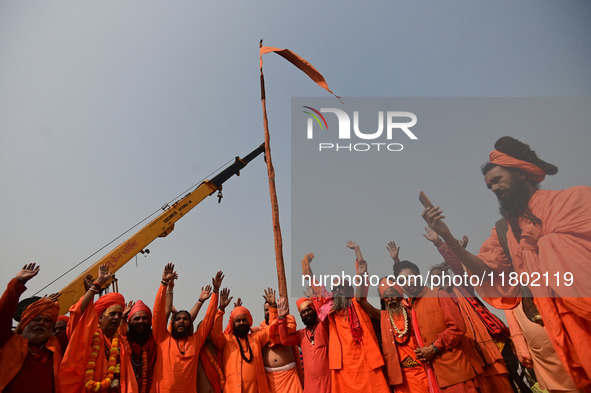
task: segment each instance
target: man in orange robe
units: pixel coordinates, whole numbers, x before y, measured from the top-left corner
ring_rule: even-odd
[[[199,353],[213,325],[218,299],[218,292],[224,276],[220,270],[212,280],[213,293],[203,322],[194,333],[190,313],[186,311],[180,311],[176,313],[172,322],[172,331],[168,332],[166,322],[166,293],[169,283],[178,277],[173,264],[167,264],[164,270],[161,283],[156,297],[152,322],[154,339],[158,350],[156,363],[150,393],[171,393],[192,392],[196,391],[197,375],[197,366]]]
[[[445,290],[432,290],[418,282],[417,278],[420,274],[420,270],[414,263],[407,261],[402,261],[394,265],[394,275],[402,278],[403,289],[409,297],[413,327],[417,336],[417,343],[419,347],[415,351],[420,362],[432,365],[440,391],[447,393],[476,393],[478,385],[475,381],[476,376],[484,371],[475,360],[475,356],[465,335],[466,329],[460,310]]]
[[[226,380],[224,393],[270,393],[262,356],[262,348],[269,340],[269,329],[263,329],[251,330],[253,320],[249,310],[242,306],[235,307],[231,312],[227,327],[224,331],[222,327],[225,309],[232,299],[229,295],[229,290],[224,289],[220,295],[220,302],[211,333],[211,337],[216,346],[222,351],[223,363],[223,373]]]
[[[486,393],[509,392],[513,389],[508,377],[509,374],[502,355],[487,328],[475,310],[475,307],[490,319],[496,319],[490,324],[503,328],[499,333],[499,337],[503,332],[505,337],[504,345],[511,345],[506,342],[509,334],[508,329],[493,315],[486,308],[475,296],[473,287],[466,285],[457,287],[452,285],[445,290],[452,294],[462,314],[466,328],[466,335],[475,349],[476,360],[480,363],[484,371],[478,377],[478,381],[481,392]],[[433,230],[426,228],[427,233],[424,237],[435,245],[449,267],[457,276],[464,273],[461,263],[453,251],[439,237]],[[430,276],[449,276],[447,269],[444,264],[435,267],[430,270]],[[464,237],[462,246],[466,247],[468,237]]]
[[[478,255],[471,254],[460,246],[443,220],[442,212],[437,207],[424,209],[423,216],[429,226],[438,233],[457,255],[463,264],[472,274],[494,278],[493,285],[489,282],[476,288],[486,301],[497,308],[508,309],[516,307],[521,299],[521,287],[508,282],[511,273],[525,274],[536,305],[556,352],[578,388],[587,391],[591,391],[591,292],[591,266],[588,262],[591,255],[591,187],[579,186],[559,191],[539,190],[539,184],[546,176],[557,173],[557,167],[542,160],[525,144],[510,137],[502,137],[495,144],[495,150],[489,154],[490,162],[483,165],[482,170],[487,186],[499,198],[500,210],[509,228],[506,233],[500,233],[494,228],[490,237],[483,244]]]
[[[131,350],[131,361],[132,365],[139,389],[138,393],[145,393],[149,392],[156,362],[157,356],[157,347],[152,334],[152,313],[149,307],[140,300],[134,303],[129,302],[131,307],[126,308],[123,315],[123,321],[122,330],[126,330],[126,337],[129,343]]]
[[[19,297],[26,289],[25,283],[39,273],[39,267],[33,263],[25,266],[9,283],[0,301],[0,370],[0,391],[7,393],[22,392],[48,393],[57,391],[60,365],[62,356],[60,345],[57,338],[51,334],[59,312],[59,306],[53,299],[42,298],[29,305],[21,315],[21,321],[15,333],[12,329],[12,318],[17,308]]]
[[[119,336],[118,331],[125,304],[124,298],[121,294],[113,292],[102,296],[93,305],[93,299],[100,289],[112,276],[106,264],[100,266],[98,278],[79,301],[70,308],[70,320],[67,326],[67,333],[69,340],[69,344],[62,361],[60,374],[59,393],[80,393],[87,392],[87,388],[96,389],[101,392],[107,392],[112,387],[122,393],[134,393],[138,391],[136,380],[131,366],[129,345],[124,337]]]
[[[282,345],[299,345],[302,351],[303,361],[305,369],[304,388],[304,393],[330,393],[331,389],[331,382],[328,358],[328,320],[321,322],[318,317],[317,312],[317,306],[314,301],[316,299],[304,298],[299,298],[296,304],[302,320],[306,327],[295,332],[290,332],[287,325],[295,322],[292,315],[288,315],[289,309],[286,307],[283,299],[280,300],[278,312],[278,324],[279,334]]]
[[[402,289],[385,276],[379,283],[378,292],[385,309],[379,310],[372,306],[363,295],[364,290],[362,286],[357,287],[356,298],[364,311],[372,318],[380,321],[382,351],[386,365],[386,375],[390,385],[396,393],[429,393],[428,379],[423,364],[419,361],[415,351],[418,347],[414,334],[409,311],[402,305],[403,297]],[[358,273],[362,276],[367,275],[367,264],[364,260],[358,262]]]

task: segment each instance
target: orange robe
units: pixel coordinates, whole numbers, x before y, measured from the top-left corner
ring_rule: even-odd
[[[473,379],[483,371],[479,364],[474,361],[475,356],[471,347],[465,336],[466,328],[460,311],[447,292],[443,290],[432,291],[425,287],[419,296],[413,298],[411,304],[416,314],[418,326],[417,327],[425,346],[433,344],[441,351],[431,361],[441,392],[476,392],[476,385]]]
[[[62,358],[60,344],[56,337],[52,337],[46,342],[44,352],[45,357],[37,358],[30,354],[27,339],[16,333],[12,330],[12,317],[15,313],[20,295],[26,290],[26,286],[14,277],[9,283],[0,301],[0,371],[0,393],[6,390],[15,391],[23,391],[22,381],[38,383],[41,379],[48,385],[37,386],[36,392],[40,393],[57,391],[58,385],[60,365]],[[13,381],[17,386],[10,386]]]
[[[520,302],[520,287],[508,284],[508,274],[512,272],[524,273],[532,279],[532,273],[536,272],[542,277],[536,281],[540,286],[528,285],[534,296],[534,301],[542,317],[547,331],[557,354],[578,388],[585,388],[591,385],[591,300],[591,265],[589,261],[591,254],[591,187],[579,186],[559,191],[537,190],[530,199],[529,206],[532,213],[542,221],[541,225],[535,225],[525,219],[520,219],[522,238],[518,243],[510,228],[507,233],[507,240],[511,261],[506,255],[500,243],[495,229],[482,246],[478,257],[497,273],[495,286],[481,286],[477,289],[487,302],[497,308],[506,309],[514,308]],[[572,285],[568,286],[564,274],[571,273],[574,279]],[[501,272],[506,275],[503,286],[500,277]],[[548,287],[544,277],[545,272],[548,278]]]
[[[352,335],[347,310],[332,312],[328,314],[329,326],[329,365],[331,372],[332,393],[338,393],[343,392],[352,393],[356,392],[365,393],[382,392],[386,393],[390,391],[388,384],[382,371],[384,364],[371,321],[356,300],[352,299],[352,304],[356,311],[363,333],[361,342],[357,342]]]
[[[81,299],[69,309],[70,317],[66,331],[69,338],[69,343],[61,364],[59,387],[59,393],[85,393],[84,380],[88,362],[90,358],[91,348],[95,332],[99,325],[97,312],[92,301],[81,315],[80,309]],[[132,393],[139,392],[130,359],[131,351],[127,340],[121,336],[119,345],[120,379],[121,393]],[[100,338],[100,348],[97,356],[94,378],[96,382],[105,378],[109,360],[105,354],[105,343],[111,346],[111,342],[99,328]]]
[[[196,392],[198,356],[203,345],[212,328],[218,301],[218,294],[214,292],[211,297],[207,311],[203,321],[199,327],[192,335],[185,339],[175,340],[167,329],[165,307],[167,285],[161,284],[159,289],[153,310],[153,336],[157,346],[157,355],[150,393],[179,393]]]
[[[269,336],[268,329],[263,328],[249,334],[248,339],[254,357],[250,363],[243,360],[237,338],[232,334],[227,334],[223,332],[222,324],[224,312],[218,310],[215,319],[214,326],[211,331],[211,339],[223,354],[223,370],[226,380],[224,393],[270,393],[269,387],[262,357],[262,348],[269,340]],[[241,345],[244,351],[247,347],[246,340],[241,339]],[[247,351],[245,356],[249,356]]]

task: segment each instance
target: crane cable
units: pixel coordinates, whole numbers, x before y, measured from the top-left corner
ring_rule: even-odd
[[[156,214],[163,210],[168,206],[189,192],[193,190],[200,184],[205,180],[212,177],[212,175],[218,172],[223,168],[229,165],[235,159],[231,159],[219,167],[208,175],[192,186],[188,188],[183,192],[155,211],[118,236],[87,257],[78,263],[61,275],[42,288],[36,292],[33,296],[35,296],[62,278],[76,268],[94,256],[119,239],[144,222],[149,219]]]

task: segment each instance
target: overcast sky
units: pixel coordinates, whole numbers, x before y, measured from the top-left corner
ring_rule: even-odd
[[[258,65],[258,42],[263,37],[267,46],[287,47],[310,61],[325,77],[333,92],[344,97],[591,97],[591,7],[587,1],[500,1],[483,4],[469,1],[274,2],[238,1],[231,3],[183,1],[169,2],[140,1],[83,3],[30,1],[0,4],[0,200],[4,214],[0,230],[4,261],[0,267],[5,283],[27,262],[35,261],[43,267],[25,294],[30,295],[234,157],[246,155],[263,141]],[[559,174],[543,183],[545,189],[558,189],[580,184],[591,185],[588,123],[563,128],[560,120],[527,129],[491,118],[499,124],[497,132],[477,130],[458,139],[423,129],[415,151],[427,157],[409,168],[416,176],[391,182],[392,205],[382,209],[393,218],[391,231],[365,243],[366,258],[386,263],[385,240],[399,240],[406,257],[429,258],[413,251],[429,246],[421,236],[420,206],[415,199],[419,189],[428,189],[432,199],[446,209],[451,230],[471,234],[471,251],[476,251],[496,219],[497,199],[486,190],[477,172],[498,137],[512,134],[530,144],[544,159],[559,166]],[[180,277],[176,287],[176,308],[191,308],[200,286],[208,283],[219,268],[226,272],[225,284],[253,311],[256,324],[262,319],[262,288],[277,285],[266,166],[260,157],[224,185],[224,198],[220,206],[214,197],[203,202],[179,222],[170,237],[155,240],[148,257],[140,256],[117,273],[123,295],[152,304],[165,262],[175,262]],[[288,275],[303,256],[300,248],[291,253],[291,202],[303,193],[291,185],[291,97],[331,97],[278,55],[265,56],[267,99]],[[349,227],[340,226],[341,244],[327,243],[323,256],[337,258],[353,256],[344,246],[346,240],[359,240],[363,234],[352,220]],[[395,211],[400,208],[417,219],[413,228],[395,226]],[[98,258],[94,258],[46,290],[56,292]],[[384,165],[400,168],[401,155],[380,157]],[[331,182],[304,191],[319,196],[331,190]],[[589,101],[577,100],[582,113],[589,114]],[[457,117],[442,118],[448,131]],[[364,192],[372,200],[372,185],[364,183]],[[358,173],[360,179],[371,179],[372,173]],[[440,258],[430,249],[434,262]],[[458,143],[465,153],[457,154]]]

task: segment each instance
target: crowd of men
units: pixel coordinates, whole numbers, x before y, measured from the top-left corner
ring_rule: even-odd
[[[399,259],[399,248],[393,241],[386,246],[394,262],[392,276],[405,278],[402,287],[385,277],[377,288],[381,302],[377,307],[368,302],[369,287],[343,282],[331,289],[314,285],[295,304],[304,327],[300,330],[283,297],[277,300],[274,289],[264,289],[265,320],[255,327],[250,311],[237,299],[224,329],[223,317],[232,300],[229,289],[220,289],[224,276],[220,270],[202,290],[194,307],[188,311],[173,308],[173,288],[178,275],[171,263],[165,266],[152,310],[142,300],[126,302],[122,294],[112,292],[96,297],[113,275],[107,264],[100,267],[98,276],[85,279],[86,294],[69,310],[69,316],[59,315],[59,293],[44,297],[16,312],[27,282],[38,274],[40,267],[33,263],[24,266],[9,283],[0,301],[0,393],[167,392],[231,393],[396,392],[414,393],[457,392],[504,393],[546,390],[550,392],[591,392],[591,302],[583,289],[591,274],[587,261],[591,255],[591,188],[582,186],[559,191],[539,190],[539,184],[547,174],[555,174],[558,168],[541,160],[528,146],[508,136],[498,140],[487,164],[481,167],[487,186],[498,196],[502,217],[477,255],[466,250],[467,236],[458,241],[444,222],[441,209],[428,205],[422,214],[427,224],[425,238],[435,246],[446,261],[429,269],[430,277],[448,274],[485,274],[498,281],[507,272],[526,273],[567,269],[577,275],[567,294],[556,284],[529,288],[516,285],[471,286],[467,284],[430,287],[416,279],[422,273],[415,263]],[[369,269],[358,244],[349,240],[347,247],[354,251],[356,275],[369,276]],[[476,293],[494,307],[505,310],[508,327],[484,305]],[[307,254],[302,261],[302,275],[311,277],[314,254]],[[195,329],[194,322],[201,308],[209,300],[203,319]],[[13,315],[20,323],[12,329]]]

